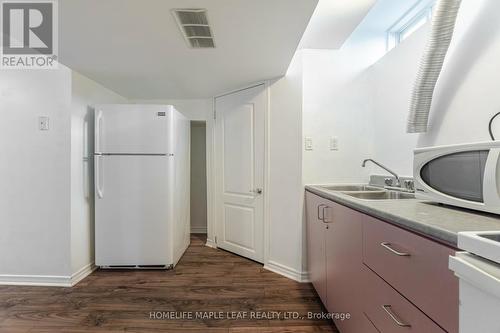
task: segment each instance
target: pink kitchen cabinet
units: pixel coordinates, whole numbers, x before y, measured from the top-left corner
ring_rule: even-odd
[[[307,226],[306,230],[307,238],[307,257],[310,279],[317,293],[325,306],[327,305],[326,266],[325,237],[326,226],[320,218],[320,216],[323,212],[323,208],[326,207],[326,200],[309,192],[306,192],[306,214]]]
[[[306,191],[307,245],[307,253],[308,267],[311,280],[324,305],[330,313],[350,314],[350,320],[334,321],[341,333],[411,332],[428,333],[458,333],[458,281],[448,267],[448,257],[454,254],[456,250],[422,236],[387,223]]]
[[[380,332],[368,318],[365,313],[362,320],[362,330],[358,331],[361,333],[380,333]]]
[[[362,310],[362,304],[366,300],[362,289],[363,284],[361,272],[362,262],[362,214],[335,203],[329,202],[332,217],[329,221],[329,228],[326,233],[326,265],[327,287],[327,309],[333,313],[350,313],[351,320],[338,321],[336,324],[340,331],[344,333],[353,333],[362,332],[365,319]]]
[[[441,328],[416,307],[413,305],[378,276],[367,268],[365,268],[365,300],[364,309],[367,316],[374,325],[380,332],[387,333],[446,333]]]
[[[449,256],[455,254],[455,250],[428,239],[369,216],[365,216],[363,225],[364,253],[363,258],[365,264],[395,289],[402,294],[420,309],[449,332],[458,332],[458,313],[459,305],[458,294],[459,282],[455,275],[448,267]]]

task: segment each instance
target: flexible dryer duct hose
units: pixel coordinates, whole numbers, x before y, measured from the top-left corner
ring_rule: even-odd
[[[432,22],[432,28],[428,44],[421,61],[411,100],[407,129],[407,133],[421,133],[427,131],[429,115],[434,91],[438,79],[441,72],[446,55],[451,42],[459,9],[462,0],[438,0],[435,9]]]

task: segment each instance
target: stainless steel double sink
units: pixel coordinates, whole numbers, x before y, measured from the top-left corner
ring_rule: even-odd
[[[363,200],[396,200],[415,199],[415,195],[413,193],[409,193],[400,191],[386,190],[379,187],[362,184],[345,184],[343,185],[335,185],[319,186],[322,188],[330,191],[339,192],[352,197]]]

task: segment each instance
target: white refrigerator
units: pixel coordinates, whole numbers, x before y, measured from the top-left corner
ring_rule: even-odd
[[[95,197],[95,262],[97,266],[104,268],[168,269],[174,267],[190,243],[189,233],[190,227],[190,122],[172,106],[150,105],[96,105],[95,111],[94,171]]]

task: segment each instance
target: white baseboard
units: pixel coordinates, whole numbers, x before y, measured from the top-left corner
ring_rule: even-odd
[[[278,263],[272,261],[268,261],[264,266],[264,269],[266,269],[273,272],[281,275],[298,282],[305,283],[310,282],[309,278],[309,274],[306,272],[302,272]]]
[[[191,231],[189,231],[193,234],[206,234],[207,232],[207,227],[197,227],[191,226]]]
[[[304,272],[303,271],[301,275],[302,277],[302,281],[300,282],[305,283],[310,283],[312,282],[310,278],[309,272],[305,271]]]
[[[71,276],[71,286],[75,285],[94,272],[97,268],[93,262],[92,262],[83,267],[78,271]]]
[[[71,276],[58,276],[36,275],[0,275],[0,285],[25,286],[37,286],[60,287],[71,287],[75,285],[93,272],[96,268],[92,262],[82,268]]]
[[[0,285],[25,286],[38,286],[61,287],[71,287],[71,276],[57,276],[35,275],[0,275]]]
[[[212,248],[217,249],[217,245],[213,240],[209,239],[208,238],[205,245],[208,247]]]

